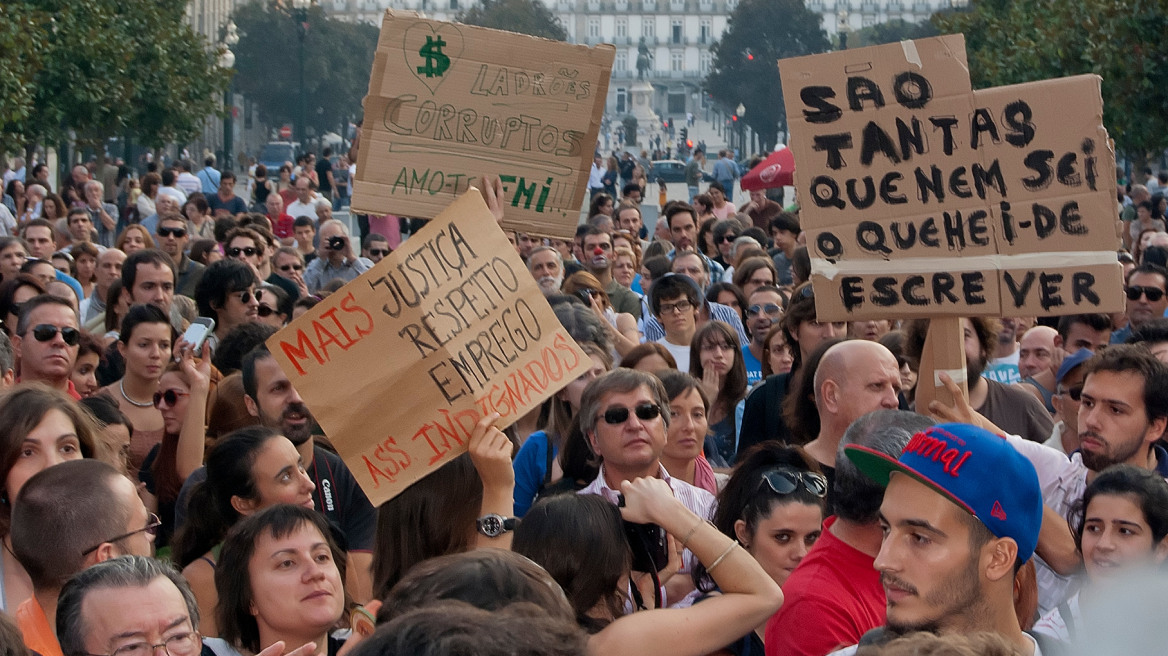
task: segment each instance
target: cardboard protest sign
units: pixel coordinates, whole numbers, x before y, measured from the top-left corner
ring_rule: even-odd
[[[352,208],[355,212],[433,218],[483,174],[499,174],[508,206],[503,228],[570,239],[579,220],[616,50],[611,44],[591,48],[490,29],[424,19],[411,14],[385,12],[364,109]]]
[[[986,315],[1007,316],[1122,311],[1122,272],[1114,254],[1120,243],[1115,205],[1114,158],[1102,120],[1101,78],[1085,75],[971,92],[963,36],[953,35],[779,61],[793,152],[799,165],[795,174],[820,320]]]
[[[564,329],[474,187],[373,268],[328,297],[268,340],[267,345],[373,503],[379,505],[465,450],[475,422],[490,412],[500,412],[502,425],[509,425],[590,368],[591,361]]]

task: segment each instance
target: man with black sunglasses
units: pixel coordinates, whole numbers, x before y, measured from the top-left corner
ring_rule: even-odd
[[[582,394],[579,413],[580,428],[593,452],[602,461],[597,478],[582,490],[580,494],[596,494],[618,504],[621,482],[647,477],[660,478],[669,484],[678,500],[701,518],[710,518],[714,500],[710,493],[671,476],[659,460],[666,443],[666,431],[670,417],[668,396],[661,381],[650,374],[620,367],[591,381]],[[682,600],[694,587],[690,577],[675,577],[666,585],[668,603],[672,605]],[[687,551],[682,572],[689,571],[695,561]],[[673,536],[681,543],[687,536]]]
[[[1168,270],[1155,264],[1143,264],[1128,272],[1125,287],[1125,293],[1127,298],[1126,313],[1128,324],[1122,328],[1113,332],[1111,336],[1111,344],[1123,344],[1133,331],[1149,320],[1164,317],[1168,306],[1168,297],[1165,292],[1168,288]]]
[[[81,398],[69,378],[77,357],[80,334],[78,317],[71,304],[66,300],[47,294],[41,294],[25,302],[22,307],[13,341],[14,350],[21,364],[21,382],[40,382],[67,393],[77,401]]]
[[[185,254],[189,240],[189,233],[186,219],[179,213],[167,213],[159,217],[157,231],[157,239],[160,250],[164,252],[176,263],[177,281],[175,292],[180,295],[194,298],[194,292],[205,268],[203,264],[193,261]]]
[[[392,252],[386,237],[378,233],[371,233],[364,239],[362,250],[362,256],[368,259],[375,265]]]
[[[28,646],[41,654],[61,653],[53,628],[60,591],[69,578],[88,567],[123,555],[154,556],[154,536],[161,523],[157,516],[149,512],[138,495],[134,483],[111,466],[94,459],[78,459],[50,467],[31,477],[22,488],[13,507],[10,533],[13,553],[32,579],[33,596],[19,605],[14,614]]]

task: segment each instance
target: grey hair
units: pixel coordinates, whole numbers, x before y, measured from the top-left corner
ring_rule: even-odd
[[[544,252],[549,252],[553,253],[560,268],[563,269],[563,260],[562,256],[558,250],[551,246],[541,245],[532,249],[528,256],[528,260],[537,253]]]
[[[199,624],[199,612],[197,603],[188,583],[174,567],[167,563],[143,556],[122,556],[98,564],[83,570],[71,578],[62,589],[58,601],[56,620],[57,636],[64,656],[85,656],[88,651],[85,646],[85,631],[82,607],[86,594],[96,589],[146,587],[159,578],[167,578],[178,588],[186,605],[192,628],[197,631]]]
[[[0,331],[0,377],[6,374],[13,369],[15,364],[13,347],[10,340],[6,334]]]
[[[670,422],[669,397],[661,380],[651,374],[621,367],[604,374],[588,384],[582,395],[578,414],[581,432],[586,436],[590,436],[595,432],[602,398],[611,393],[628,393],[643,387],[648,388],[655,398],[654,402],[658,405],[666,429]]]
[[[89,180],[85,185],[86,190],[91,187],[96,187],[100,191],[104,192],[104,187],[103,183],[98,180]]]
[[[731,250],[731,257],[734,258],[742,248],[746,247],[763,248],[756,239],[747,235],[738,236],[732,243]]]
[[[862,473],[844,452],[844,447],[850,445],[861,446],[895,458],[899,457],[913,435],[935,424],[932,419],[916,413],[899,410],[877,410],[864,415],[850,425],[841,439],[835,462],[835,475],[833,487],[833,499],[836,515],[846,520],[862,524],[875,523],[884,495],[884,488]]]
[[[340,226],[342,233],[346,237],[350,235],[348,226],[343,222],[337,219],[330,219],[321,223],[317,228],[318,232],[322,231],[326,226],[334,224]]]

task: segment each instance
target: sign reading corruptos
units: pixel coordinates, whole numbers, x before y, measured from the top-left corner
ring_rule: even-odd
[[[468,437],[479,419],[495,411],[501,415],[500,426],[512,423],[589,369],[591,361],[561,325],[476,189],[471,190],[370,270],[328,297],[269,339],[267,345],[372,502],[378,505],[466,450]]]
[[[796,169],[795,174],[820,321],[957,315],[1023,316],[1122,311],[1122,276],[1114,253],[1119,245],[1114,179],[1115,161],[1102,121],[1101,78],[1088,75],[971,91],[963,36],[953,35],[779,61]]]

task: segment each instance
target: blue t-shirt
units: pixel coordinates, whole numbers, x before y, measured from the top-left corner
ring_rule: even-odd
[[[551,445],[547,433],[541,430],[531,434],[521,447],[513,462],[515,477],[515,483],[513,495],[515,517],[522,517],[534,503],[548,473],[548,448],[552,449],[551,460],[558,456],[558,449]]]
[[[747,387],[751,387],[756,383],[762,379],[762,364],[752,353],[748,345],[741,347],[747,377]]]

